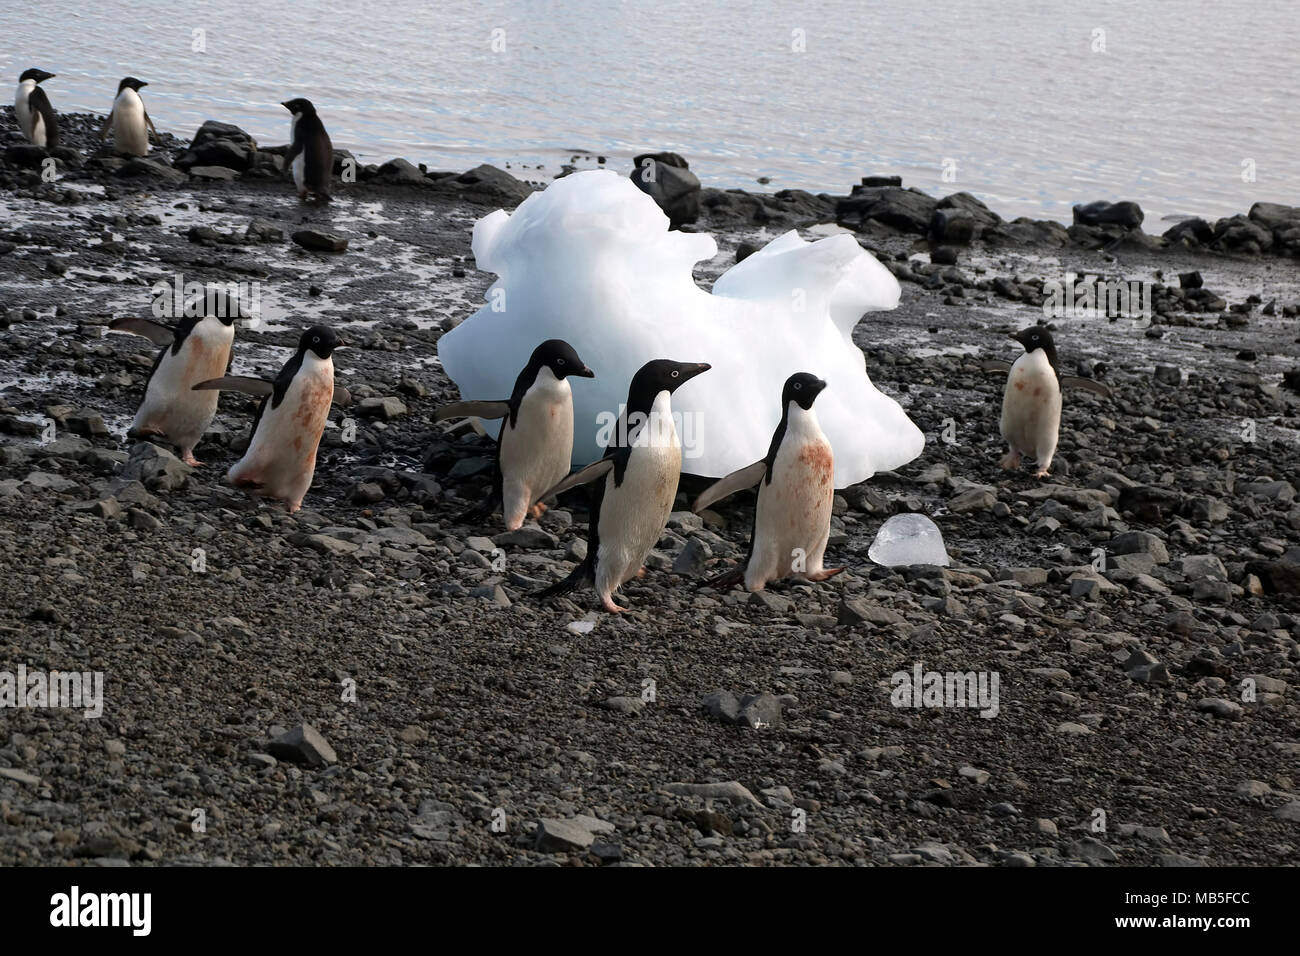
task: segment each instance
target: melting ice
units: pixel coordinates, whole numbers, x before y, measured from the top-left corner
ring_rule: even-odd
[[[934,522],[924,515],[913,513],[902,513],[889,518],[882,526],[868,552],[869,558],[876,563],[888,567],[917,565],[922,564],[927,565],[948,566],[950,562],[940,530]]]
[[[634,371],[651,358],[710,363],[714,367],[673,394],[674,412],[682,417],[683,471],[718,478],[764,457],[780,415],[780,393],[786,377],[801,370],[814,373],[829,383],[814,407],[835,452],[835,486],[844,487],[911,461],[921,453],[925,438],[896,401],[875,389],[866,372],[864,355],[850,337],[863,312],[896,308],[901,293],[896,279],[847,233],[808,243],[791,230],[725,272],[708,293],[694,282],[692,266],[718,253],[711,235],[670,231],[663,211],[628,179],[604,170],[573,174],[528,197],[511,215],[500,209],[475,223],[472,246],[479,268],[498,274],[482,308],[439,340],[439,358],[466,401],[507,399],[518,373],[539,341],[553,337],[567,339],[596,374],[595,380],[571,380],[575,412],[574,465],[589,463],[603,452],[596,439],[602,424],[617,414]]]

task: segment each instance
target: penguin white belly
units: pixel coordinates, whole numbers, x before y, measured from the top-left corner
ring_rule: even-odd
[[[1001,433],[1013,450],[1034,458],[1042,470],[1047,470],[1058,443],[1062,402],[1060,385],[1055,372],[1042,348],[1021,355],[1014,364],[1008,376],[1003,402],[1001,421]]]
[[[834,463],[831,445],[821,430],[813,413],[792,404],[786,430],[774,461],[770,485],[764,478],[759,487],[751,555],[745,571],[745,587],[752,591],[762,589],[768,582],[790,576],[804,577],[820,575],[829,534],[834,488]]]
[[[675,499],[681,468],[681,446],[672,420],[668,393],[664,392],[655,401],[649,422],[644,428],[652,430],[652,435],[643,442],[635,435],[622,484],[616,487],[613,472],[607,476],[598,525],[599,546],[595,571],[597,592],[604,599],[639,571],[647,555],[661,537]]]
[[[171,348],[166,349],[148,384],[144,398],[133,423],[134,432],[162,434],[179,446],[188,458],[215,415],[219,398],[218,391],[193,391],[193,384],[225,375],[228,365],[235,330],[216,319],[204,319],[195,325],[183,343],[179,354],[173,355]]]
[[[148,153],[148,140],[143,101],[135,91],[128,88],[123,90],[116,99],[113,109],[112,123],[115,151],[126,155],[143,156]]]
[[[514,427],[507,420],[502,430],[499,459],[502,475],[503,513],[507,530],[515,530],[522,525],[532,501],[567,475],[570,467],[573,439],[573,415],[572,392],[567,380],[557,379],[548,367],[544,367],[537,373],[537,379],[522,398]]]
[[[29,98],[32,90],[36,86],[33,80],[27,80],[20,83],[17,88],[14,107],[16,120],[23,134],[30,141],[35,142],[32,119],[33,114],[30,108]],[[43,141],[37,145],[44,145]]]
[[[284,501],[292,512],[297,510],[312,481],[319,442],[328,418],[333,396],[334,380],[332,359],[323,360],[307,351],[278,408],[272,408],[269,397],[256,431],[243,458],[229,469],[228,478],[232,484],[246,487],[258,494]]]
[[[301,193],[305,190],[305,172],[306,152],[305,148],[300,150],[292,162],[291,167],[296,189]],[[291,117],[289,143],[294,143],[297,125],[300,118],[297,114]]]

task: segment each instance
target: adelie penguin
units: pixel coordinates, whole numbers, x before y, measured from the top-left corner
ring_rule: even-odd
[[[733,493],[758,484],[758,492],[748,556],[743,563],[701,585],[724,588],[743,582],[748,591],[762,590],[767,583],[789,577],[821,582],[841,572],[843,568],[823,569],[823,558],[829,537],[834,489],[834,462],[832,448],[818,422],[812,405],[827,383],[811,373],[797,373],[787,378],[782,391],[782,416],[774,432],[766,457],[719,480],[700,495],[692,506],[697,513]]]
[[[605,610],[615,613],[627,610],[614,602],[614,594],[623,584],[640,573],[645,558],[661,537],[674,503],[681,470],[682,449],[672,416],[671,397],[676,389],[710,368],[709,364],[654,360],[642,366],[632,378],[625,407],[603,458],[568,477],[538,497],[539,502],[580,484],[598,480],[591,505],[586,559],[565,579],[539,593],[544,598],[569,592],[584,582],[593,584]]]
[[[1050,332],[1045,328],[1034,326],[1011,335],[1026,351],[1012,365],[1001,360],[988,360],[981,364],[985,372],[1008,372],[1002,405],[1000,430],[1010,449],[1000,461],[1001,467],[1008,470],[1018,470],[1023,456],[1033,458],[1038,466],[1035,477],[1046,477],[1059,440],[1063,387],[1077,387],[1108,398],[1112,392],[1106,386],[1089,379],[1060,374],[1057,353]]]
[[[342,344],[336,334],[325,326],[316,326],[302,333],[295,355],[287,362],[273,382],[254,377],[228,376],[196,384],[194,390],[235,390],[262,398],[255,418],[247,451],[228,471],[227,481],[251,494],[283,501],[290,514],[297,512],[314,476],[318,447],[332,404],[346,405],[352,400],[345,389],[335,386],[332,352]]]
[[[527,515],[539,516],[545,505],[533,504],[538,495],[550,489],[569,473],[572,452],[574,419],[570,376],[595,377],[570,344],[557,338],[541,342],[517,377],[510,399],[502,401],[466,401],[444,406],[435,412],[435,422],[457,417],[504,418],[497,443],[497,459],[491,498],[461,518],[489,513],[497,502],[501,502],[506,529],[518,530]]]
[[[202,465],[194,456],[194,450],[216,413],[219,395],[214,391],[194,391],[197,384],[225,374],[229,370],[234,333],[234,315],[210,315],[184,318],[174,327],[138,318],[122,318],[110,322],[109,329],[141,335],[160,347],[128,436],[139,440],[162,437],[179,446],[183,460],[192,466]]]
[[[158,140],[158,134],[138,91],[149,84],[130,75],[121,80],[112,108],[100,132],[100,142],[104,141],[110,128],[113,133],[114,151],[119,154],[133,156],[146,156],[149,150],[149,132]]]
[[[50,101],[40,84],[46,80],[53,78],[55,74],[33,68],[25,71],[20,77],[14,104],[15,116],[23,135],[33,144],[52,150],[58,146],[58,122]]]
[[[321,202],[332,201],[328,190],[333,167],[333,150],[331,141],[312,103],[305,98],[295,98],[281,103],[291,114],[290,145],[284,161],[291,168],[300,201],[306,201],[310,192]]]

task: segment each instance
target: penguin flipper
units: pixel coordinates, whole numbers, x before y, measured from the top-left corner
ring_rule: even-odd
[[[538,600],[545,600],[568,593],[593,579],[589,561],[584,560],[565,578],[533,594]]]
[[[462,401],[443,406],[437,409],[434,414],[434,421],[438,422],[453,418],[474,418],[495,419],[505,417],[509,412],[509,401]]]
[[[148,320],[131,317],[125,317],[111,321],[108,327],[110,331],[129,332],[146,338],[159,347],[168,347],[174,344],[175,338],[174,332],[171,328]]]
[[[1060,383],[1062,387],[1071,387],[1091,392],[1100,396],[1110,398],[1112,394],[1111,389],[1106,385],[1091,379],[1073,376],[1060,376]]]
[[[225,376],[201,382],[193,386],[192,390],[225,390],[236,391],[255,396],[264,396],[271,395],[274,390],[274,384],[263,379],[245,376]]]
[[[144,117],[147,125],[150,131],[152,132],[155,145],[161,146],[162,144],[160,136],[149,114],[145,110]]]
[[[106,117],[103,125],[101,128],[99,136],[99,142],[103,143],[107,137],[108,132],[111,127],[112,117],[114,111],[110,109],[110,113]]]
[[[58,147],[58,124],[53,108],[45,92],[40,86],[36,86],[29,97],[29,108],[35,112],[40,114],[44,122],[46,137],[45,148],[49,151]]]
[[[981,369],[986,373],[1009,373],[1012,367],[1011,363],[998,359],[989,359],[981,362]]]
[[[767,463],[764,459],[729,474],[716,482],[704,491],[695,501],[692,506],[692,511],[698,513],[720,500],[736,492],[753,486],[762,480],[766,473]]]
[[[606,457],[591,464],[570,475],[537,497],[530,506],[553,497],[578,485],[588,483],[609,473],[615,466],[614,457]]]

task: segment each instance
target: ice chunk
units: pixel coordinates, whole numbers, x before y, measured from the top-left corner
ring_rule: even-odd
[[[950,562],[940,530],[936,524],[926,516],[915,513],[902,513],[889,518],[882,526],[868,552],[869,559],[878,564],[891,567],[923,564],[928,565],[948,566]]]
[[[483,307],[438,341],[441,363],[466,400],[500,400],[509,396],[516,376],[537,344],[547,338],[565,338],[596,373],[595,380],[571,380],[575,413],[574,465],[597,458],[634,372],[649,359],[710,363],[713,369],[673,394],[686,473],[718,478],[763,458],[780,415],[780,393],[786,377],[799,370],[813,373],[830,383],[815,405],[819,420],[835,451],[835,486],[845,487],[910,462],[922,452],[925,437],[895,400],[878,391],[867,376],[863,351],[852,343],[851,332],[866,311],[895,308],[901,295],[898,283],[851,235],[839,234],[810,244],[790,230],[719,277],[710,293],[696,285],[692,265],[716,255],[718,245],[710,235],[668,231],[668,217],[630,180],[611,171],[585,171],[565,177],[527,198],[511,215],[498,209],[474,226],[473,251],[479,268],[498,274]]]

